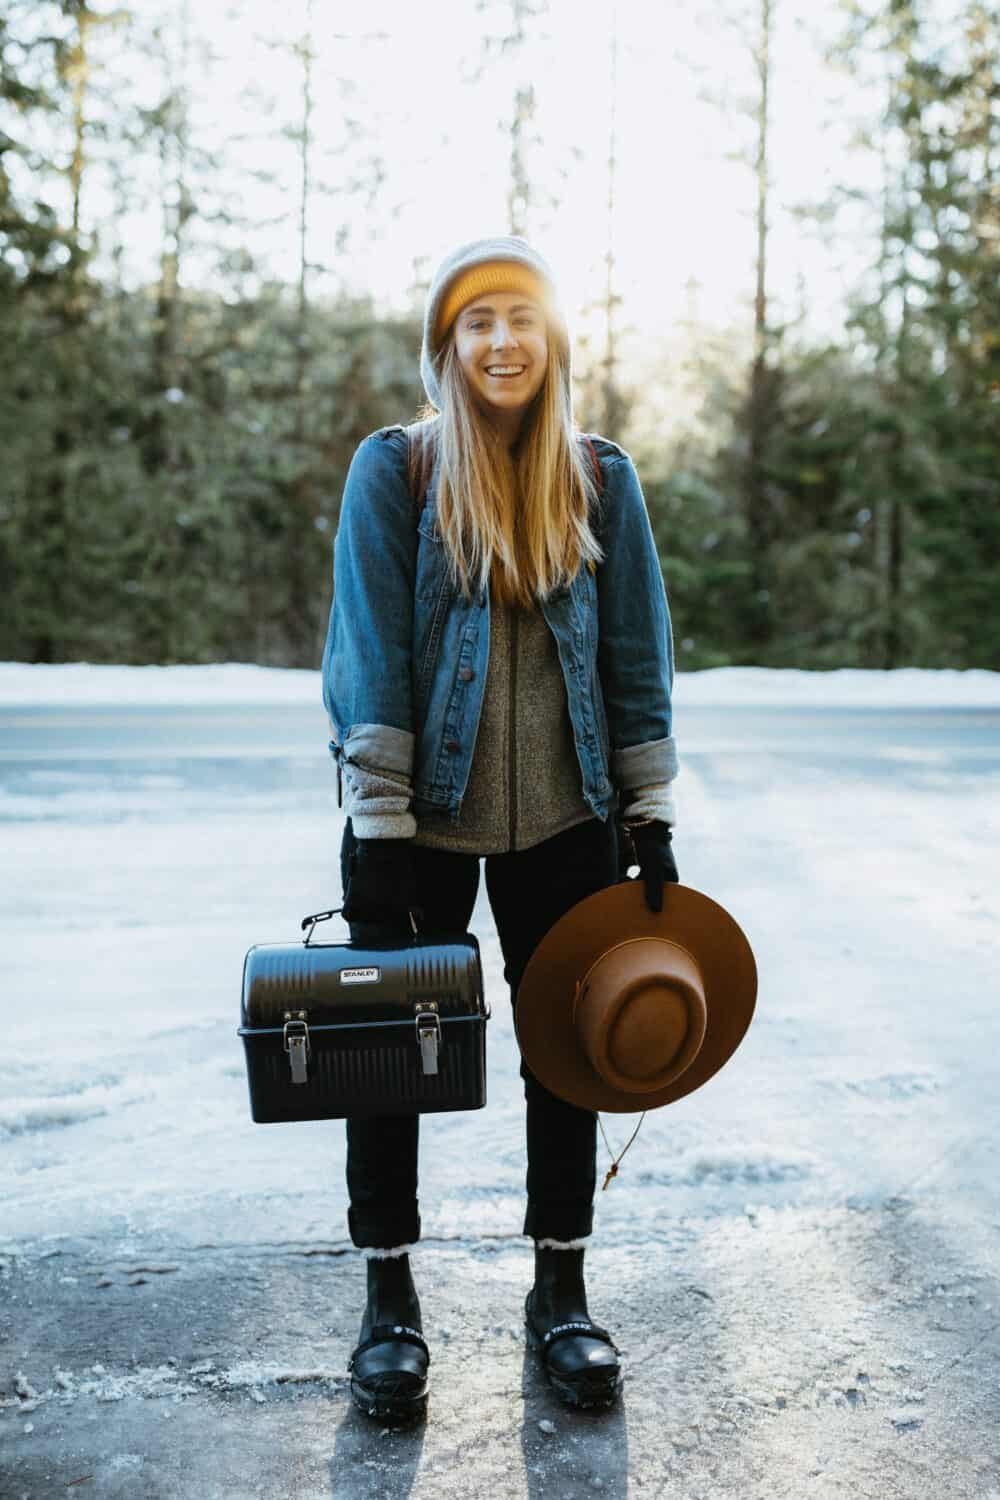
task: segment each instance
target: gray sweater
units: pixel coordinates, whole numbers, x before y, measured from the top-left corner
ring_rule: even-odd
[[[415,844],[479,854],[525,849],[595,814],[584,798],[557,645],[540,609],[503,608],[491,601],[489,658],[480,720],[468,782],[456,824],[446,812],[413,816],[410,778],[397,766],[370,767],[354,762],[344,764],[345,813],[353,818],[357,837],[414,837]],[[676,821],[671,781],[625,788],[622,817],[626,825],[655,818],[673,825]]]
[[[470,773],[457,824],[452,824],[447,814],[418,817],[415,844],[482,855],[529,848],[566,828],[596,816],[582,795],[580,773],[556,642],[540,609],[501,606],[491,599],[489,658],[480,719]]]

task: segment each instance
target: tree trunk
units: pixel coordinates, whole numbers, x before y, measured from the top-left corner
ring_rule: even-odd
[[[612,12],[611,59],[611,105],[609,135],[608,176],[606,277],[604,306],[605,310],[606,336],[602,384],[603,406],[603,433],[613,441],[621,441],[625,420],[624,402],[618,381],[618,365],[616,312],[621,299],[615,292],[615,271],[614,224],[617,163],[616,121],[618,36],[616,6]]]
[[[759,41],[756,57],[760,86],[757,120],[757,148],[755,166],[757,185],[756,231],[756,283],[755,287],[753,353],[747,405],[748,451],[746,470],[745,498],[751,589],[749,631],[751,647],[764,648],[770,643],[773,633],[769,555],[772,531],[765,480],[765,464],[768,435],[772,418],[771,386],[767,364],[767,313],[766,268],[768,225],[768,98],[770,75],[771,0],[761,0]]]

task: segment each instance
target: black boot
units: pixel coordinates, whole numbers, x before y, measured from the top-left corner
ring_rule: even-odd
[[[530,1347],[539,1350],[549,1384],[567,1404],[578,1406],[610,1405],[615,1399],[622,1381],[617,1349],[609,1333],[594,1323],[589,1315],[583,1276],[583,1249],[542,1248],[535,1244],[535,1281],[525,1303],[527,1337]]]
[[[348,1363],[352,1397],[365,1413],[388,1425],[411,1420],[424,1414],[426,1408],[430,1355],[423,1337],[419,1302],[412,1278],[408,1254],[373,1258],[367,1260],[367,1298],[358,1343]]]

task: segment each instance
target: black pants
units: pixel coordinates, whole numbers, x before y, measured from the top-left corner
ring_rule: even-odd
[[[485,856],[486,887],[505,963],[504,972],[515,1011],[518,985],[535,947],[559,918],[582,898],[616,883],[619,859],[614,815],[603,822],[596,816],[526,850]],[[525,1236],[566,1240],[588,1235],[592,1231],[596,1165],[596,1114],[561,1100],[542,1086],[521,1061],[526,1103],[527,1159]],[[417,1188],[419,1116],[348,1118],[346,1175],[349,1194],[348,1224],[352,1242],[359,1247],[389,1248],[418,1241],[420,1234]],[[468,930],[478,890],[480,856],[414,846],[426,930]],[[341,874],[346,892],[355,838],[348,818],[341,850]],[[364,929],[352,924],[352,941],[359,941]]]

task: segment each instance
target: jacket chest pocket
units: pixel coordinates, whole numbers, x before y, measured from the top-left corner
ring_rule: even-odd
[[[438,532],[434,513],[431,507],[426,506],[418,526],[414,594],[416,601],[433,602],[438,598],[447,573],[444,547]]]
[[[434,667],[440,650],[453,593],[443,547],[435,527],[422,519],[420,530],[414,596],[412,662],[415,703],[418,714],[422,717],[430,692]]]
[[[450,591],[443,580],[437,598],[416,601],[413,640],[414,685],[417,702],[422,705],[427,696],[435,662],[439,653],[450,601]]]

